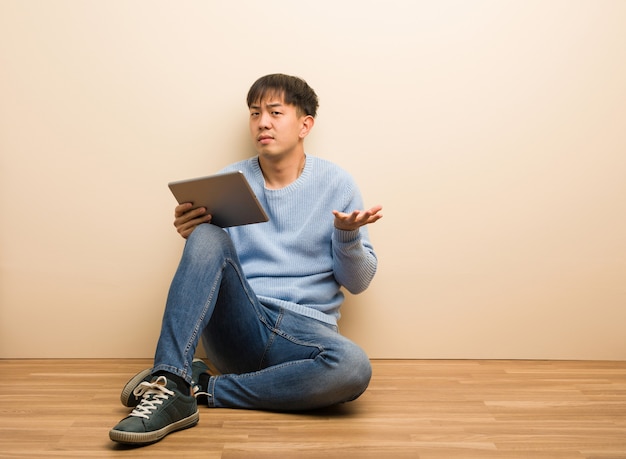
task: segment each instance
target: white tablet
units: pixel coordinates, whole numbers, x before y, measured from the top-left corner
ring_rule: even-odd
[[[253,192],[247,180],[241,171],[236,171],[208,176],[172,182],[168,185],[179,204],[190,202],[194,205],[194,208],[203,207],[207,208],[207,212],[212,215],[211,223],[221,227],[236,226],[269,221],[269,218]]]

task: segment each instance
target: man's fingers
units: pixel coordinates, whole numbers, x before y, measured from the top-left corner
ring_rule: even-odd
[[[193,204],[189,203],[184,203],[179,205],[175,209],[175,219],[173,223],[177,231],[183,238],[187,238],[199,224],[211,222],[212,217],[210,214],[206,214],[207,209],[203,207],[193,209]]]

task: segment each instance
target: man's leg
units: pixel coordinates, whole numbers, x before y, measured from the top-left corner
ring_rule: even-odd
[[[221,228],[207,224],[198,226],[188,238],[182,258],[171,285],[164,314],[160,336],[156,351],[153,372],[165,371],[183,378],[187,383],[191,383],[192,373],[191,366],[195,351],[202,332],[211,320],[218,300],[227,304],[243,302],[238,316],[229,317],[227,322],[238,323],[241,337],[245,338],[249,353],[252,347],[262,347],[264,340],[264,328],[258,319],[258,301],[249,286],[241,270],[237,254],[228,235]]]
[[[188,238],[182,258],[171,285],[164,314],[161,332],[155,356],[155,363],[150,380],[143,378],[132,391],[139,401],[135,409],[109,432],[111,439],[118,442],[139,445],[155,442],[172,432],[196,425],[199,417],[196,400],[190,392],[189,386],[192,381],[192,362],[201,332],[210,321],[219,295],[227,297],[234,291],[234,298],[244,297],[248,299],[247,304],[258,304],[242,274],[237,255],[227,234],[221,229],[211,225],[199,225]],[[262,339],[262,332],[266,328],[258,324],[253,309],[245,307],[241,309],[254,319],[246,322],[252,326],[245,334],[250,338],[257,336]]]
[[[233,305],[218,305],[212,319],[203,336],[203,342],[209,358],[222,374],[210,377],[207,384],[208,406],[288,411],[315,409],[353,400],[364,392],[371,378],[371,367],[368,357],[360,347],[338,333],[335,327],[281,308],[265,308],[268,319],[265,323],[270,333],[263,354],[252,357],[247,352],[245,339],[229,339],[240,335],[225,327],[236,326],[236,311]]]

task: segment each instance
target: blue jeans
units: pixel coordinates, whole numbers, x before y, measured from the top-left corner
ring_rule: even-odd
[[[371,367],[368,357],[360,347],[339,334],[336,327],[282,308],[261,304],[245,279],[237,254],[227,233],[214,225],[204,224],[197,227],[188,238],[178,269],[171,284],[156,352],[154,371],[163,370],[176,374],[191,382],[191,365],[198,342],[201,337],[208,358],[221,374],[210,377],[208,388],[208,403],[210,407],[224,407],[286,411],[314,409],[353,400],[364,392],[371,378]]]

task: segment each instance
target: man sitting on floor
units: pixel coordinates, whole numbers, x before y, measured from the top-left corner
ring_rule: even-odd
[[[367,289],[376,271],[377,261],[365,226],[382,218],[381,205],[364,210],[359,189],[350,175],[329,161],[305,154],[304,140],[313,127],[318,105],[317,95],[303,79],[275,73],[258,79],[249,90],[247,101],[250,112],[249,127],[258,155],[227,167],[223,171],[242,170],[270,218],[269,222],[222,229],[212,224],[205,208],[194,208],[189,202],[175,208],[175,227],[187,241],[169,292],[153,368],[140,372],[127,383],[122,393],[122,403],[135,409],[109,432],[115,442],[140,445],[152,443],[175,431],[193,426],[199,421],[198,400],[210,406],[281,411],[314,409],[353,400],[363,394],[371,379],[371,363],[363,350],[338,332],[337,322],[344,297],[342,287],[355,294]],[[208,358],[220,373],[210,375],[206,365],[193,357],[200,337]]]

